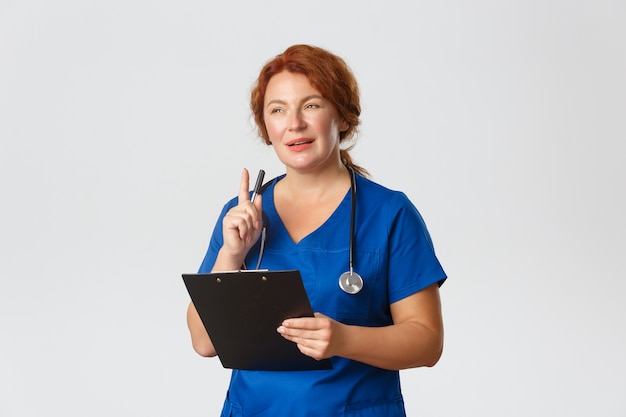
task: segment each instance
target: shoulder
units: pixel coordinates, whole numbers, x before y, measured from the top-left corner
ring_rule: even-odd
[[[364,219],[370,219],[382,225],[384,224],[388,231],[402,229],[410,230],[414,232],[421,231],[430,240],[424,220],[418,209],[404,192],[391,189],[364,177],[357,177],[357,207],[362,208],[359,211]]]
[[[359,201],[363,200],[365,205],[382,206],[399,208],[404,207],[409,207],[414,208],[413,204],[404,192],[386,187],[370,179],[357,175],[357,179],[356,183],[357,189],[357,197]]]

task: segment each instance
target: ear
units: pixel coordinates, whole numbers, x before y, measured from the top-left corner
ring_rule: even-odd
[[[344,132],[348,130],[349,128],[349,123],[344,119],[343,119],[339,127],[339,131],[342,132]]]

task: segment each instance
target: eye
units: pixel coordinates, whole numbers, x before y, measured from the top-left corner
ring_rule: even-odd
[[[309,109],[310,108],[319,108],[320,106],[319,104],[313,103],[309,103],[305,105],[305,108]]]
[[[271,115],[272,114],[276,113],[280,113],[284,111],[283,110],[282,108],[274,108],[270,110]]]

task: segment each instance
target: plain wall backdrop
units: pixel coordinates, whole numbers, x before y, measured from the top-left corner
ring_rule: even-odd
[[[381,2],[321,0],[316,2],[159,0],[89,1],[0,0],[0,416],[218,416],[230,376],[217,359],[199,358],[191,348],[185,320],[188,297],[179,274],[197,271],[222,204],[237,193],[242,168],[267,170],[268,179],[284,171],[271,150],[258,141],[248,108],[249,89],[264,62],[295,42],[322,46],[346,58],[361,83],[363,108],[360,138],[352,155],[382,184],[405,192],[423,214],[449,279],[442,289],[446,336],[445,352],[438,366],[401,372],[409,416],[626,416],[625,200],[626,180],[626,3],[622,0]]]

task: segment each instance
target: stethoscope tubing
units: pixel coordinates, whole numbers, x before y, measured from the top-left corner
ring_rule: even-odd
[[[355,235],[355,230],[356,204],[356,183],[355,172],[353,168],[348,166],[348,170],[350,171],[351,187],[351,205],[350,228],[349,253],[349,270],[351,274],[353,273],[354,257]]]
[[[357,294],[363,287],[363,279],[358,273],[354,272],[354,260],[355,236],[356,200],[357,193],[356,184],[356,174],[353,168],[346,165],[350,173],[351,189],[351,203],[350,226],[349,249],[349,271],[345,273],[341,274],[339,281],[340,288],[345,292],[349,294]],[[263,227],[261,232],[259,254],[255,270],[259,270],[264,252],[267,227],[264,214],[263,217]],[[274,178],[261,187],[257,183],[254,194],[261,194],[277,178]],[[243,269],[247,268],[244,261]]]

